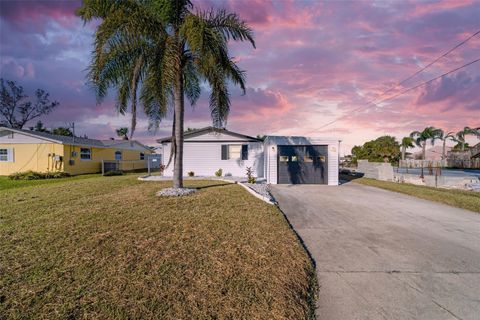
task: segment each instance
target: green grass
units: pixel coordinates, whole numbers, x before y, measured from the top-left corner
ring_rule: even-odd
[[[10,188],[0,192],[0,318],[17,319],[41,318],[46,319],[312,319],[316,291],[315,270],[304,249],[277,208],[262,202],[237,185],[214,181],[188,181],[186,186],[201,188],[195,195],[182,198],[158,198],[154,192],[171,184],[166,182],[139,182],[134,175],[113,177],[93,177],[77,179],[65,179],[61,182]]]
[[[9,189],[22,187],[48,184],[68,182],[78,180],[101,176],[98,174],[88,174],[84,175],[81,175],[63,178],[50,179],[34,180],[11,180],[6,176],[0,176],[0,191]]]
[[[476,192],[463,190],[456,190],[421,186],[405,183],[397,183],[365,178],[354,179],[350,176],[345,175],[341,175],[341,178],[345,180],[350,180],[361,184],[380,188],[413,196],[420,198],[445,204],[452,206],[469,210],[480,213],[480,192]]]

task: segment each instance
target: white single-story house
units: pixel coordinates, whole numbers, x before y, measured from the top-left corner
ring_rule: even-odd
[[[256,177],[266,179],[267,183],[276,184],[315,184],[338,185],[339,139],[331,138],[314,138],[295,136],[267,136],[261,139],[222,129],[211,127],[189,131],[184,134],[184,176],[189,172],[194,172],[195,176],[213,176],[218,169],[222,169],[222,174],[237,177],[245,177],[247,168],[252,168]],[[157,140],[162,146],[162,158],[166,165],[170,157],[171,147],[171,136]],[[164,176],[173,176],[173,160],[164,172]]]

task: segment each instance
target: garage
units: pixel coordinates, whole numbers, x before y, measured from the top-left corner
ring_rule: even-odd
[[[339,182],[338,170],[339,152],[341,139],[331,137],[316,137],[294,136],[266,136],[264,143],[264,166],[265,178],[268,184],[299,184],[322,185],[336,186]]]
[[[278,145],[278,157],[277,161],[278,167],[278,184],[328,184],[328,145],[304,145],[300,146],[296,145]]]

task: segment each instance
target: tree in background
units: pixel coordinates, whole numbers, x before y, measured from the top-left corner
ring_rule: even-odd
[[[184,96],[194,105],[200,96],[200,84],[204,81],[211,86],[209,105],[214,126],[222,127],[228,116],[230,105],[228,82],[239,85],[245,93],[245,74],[229,55],[228,41],[248,41],[255,47],[252,30],[234,13],[230,13],[224,10],[214,11],[193,11],[193,4],[188,0],[152,0],[136,1],[84,0],[77,13],[84,21],[101,20],[95,35],[95,46],[88,76],[100,99],[105,97],[109,87],[117,90],[119,111],[125,110],[128,101],[135,103],[138,83],[141,83],[140,100],[150,121],[150,127],[157,127],[162,119],[166,117],[169,105],[173,105],[172,149],[171,154],[174,158],[174,188],[183,188],[183,145],[184,123]],[[136,113],[132,104],[132,114]]]
[[[410,137],[404,137],[401,142],[400,147],[401,145],[401,159],[404,160],[405,160],[406,156],[406,151],[408,148],[412,148],[416,145],[414,145],[414,140],[413,138],[409,136]]]
[[[446,132],[446,133],[442,130],[439,129],[440,131],[439,139],[442,140],[442,160],[445,160],[447,156],[446,155],[446,144],[447,140],[450,140],[455,141],[455,136],[454,132]]]
[[[129,129],[127,127],[123,127],[116,130],[116,132],[118,137],[120,137],[124,140],[128,140],[129,139],[128,137],[128,133]]]
[[[416,145],[422,148],[422,160],[425,160],[426,154],[426,146],[429,141],[433,147],[435,140],[440,139],[440,137],[443,131],[432,126],[428,127],[427,127],[422,131],[413,131],[410,135],[410,136],[414,141]]]
[[[48,114],[60,104],[56,101],[50,102],[48,93],[41,89],[37,89],[35,92],[35,101],[31,101],[27,100],[28,96],[24,92],[23,86],[18,86],[16,82],[8,80],[0,79],[0,125],[18,129],[22,129],[28,122],[41,116]]]
[[[367,160],[371,162],[387,162],[394,163],[398,162],[400,155],[400,146],[395,137],[391,136],[382,136],[374,140],[366,142],[363,146],[354,146],[352,149],[353,161],[355,164],[359,160]]]
[[[479,128],[471,128],[467,126],[462,130],[461,130],[455,134],[455,140],[456,142],[457,140],[460,151],[465,151],[466,147],[468,150],[468,143],[466,143],[466,136],[469,135],[473,135],[477,137],[478,138],[480,138],[480,132]]]
[[[52,134],[56,135],[67,136],[73,137],[73,132],[69,129],[71,128],[63,127],[57,127],[52,130]]]
[[[29,128],[30,130],[39,132],[43,132],[50,133],[46,127],[44,125],[42,121],[37,121],[37,124],[36,122],[35,126]]]
[[[425,160],[426,156],[426,145],[430,140],[431,145],[434,145],[436,139],[440,139],[441,134],[442,135],[443,131],[432,126],[425,128],[422,132],[418,131],[413,131],[409,136],[413,138],[416,145],[422,148],[422,160]],[[422,163],[421,169],[421,173],[420,178],[424,179],[424,166]]]

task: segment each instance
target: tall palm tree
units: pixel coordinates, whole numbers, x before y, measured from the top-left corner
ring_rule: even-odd
[[[255,47],[252,29],[234,13],[229,13],[224,10],[212,11],[193,11],[193,4],[188,0],[85,0],[76,13],[86,22],[96,19],[102,20],[96,31],[95,46],[88,75],[99,98],[105,97],[109,88],[115,88],[117,92],[117,106],[120,112],[125,111],[128,101],[132,101],[132,112],[136,115],[135,101],[138,88],[140,92],[139,99],[150,121],[150,128],[157,128],[161,120],[167,116],[169,106],[173,106],[172,145],[171,155],[174,155],[174,188],[183,188],[183,144],[184,122],[184,96],[194,106],[200,95],[200,86],[203,81],[211,86],[209,105],[214,126],[222,127],[226,122],[230,107],[228,82],[239,85],[245,94],[245,72],[239,69],[235,61],[229,56],[228,41],[248,41]]]
[[[416,145],[422,148],[422,160],[425,160],[426,154],[426,148],[427,142],[431,141],[430,142],[433,147],[434,144],[436,139],[439,139],[441,134],[442,130],[431,126],[430,127],[426,127],[423,131],[413,131],[410,135],[410,136],[414,141]],[[424,176],[423,165],[422,163],[421,170],[421,176],[419,177],[423,178]]]
[[[404,137],[401,142],[401,154],[402,160],[405,160],[406,154],[406,149],[409,148],[413,148],[414,146],[414,140],[413,138],[409,136],[410,137]]]
[[[442,130],[431,126],[430,127],[426,127],[423,131],[413,131],[410,135],[411,139],[412,138],[416,145],[422,148],[422,160],[425,160],[426,154],[426,146],[429,141],[433,147],[436,139],[439,139],[442,132]]]
[[[461,130],[455,134],[455,141],[456,141],[460,144],[461,148],[461,151],[465,151],[466,140],[466,136],[469,135],[474,135],[478,138],[480,138],[480,128],[472,128],[467,126],[462,130]]]
[[[445,133],[442,129],[440,133],[441,133],[439,138],[443,141],[442,148],[442,160],[445,160],[446,158],[446,144],[447,140],[450,140],[455,141],[455,133],[453,132],[447,132]]]

